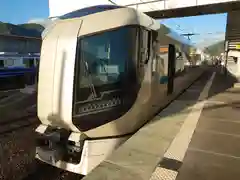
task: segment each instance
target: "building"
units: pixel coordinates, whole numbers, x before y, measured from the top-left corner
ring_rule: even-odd
[[[230,72],[238,77],[240,77],[240,25],[239,21],[240,11],[233,11],[228,13],[226,30],[226,34],[225,41],[226,39],[225,48],[226,54],[228,58],[227,67]]]
[[[33,37],[21,36],[5,34],[0,34],[0,52],[9,52],[28,53],[40,53],[41,46],[41,42],[42,42],[41,38]]]

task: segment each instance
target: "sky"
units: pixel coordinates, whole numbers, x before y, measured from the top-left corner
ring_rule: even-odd
[[[174,30],[178,33],[198,33],[201,35],[191,36],[191,40],[198,45],[202,46],[206,46],[208,45],[224,39],[225,34],[226,20],[226,14],[218,14],[216,15],[209,15],[190,17],[178,18],[174,18],[161,20],[161,24],[162,23],[168,26]],[[1,4],[0,21],[7,22],[15,24],[19,24],[28,22],[31,20],[46,19],[49,15],[49,11],[48,0],[1,0]],[[214,33],[212,34],[206,34],[208,33]]]
[[[1,4],[0,21],[5,22],[7,22],[15,24],[19,24],[28,22],[29,20],[36,19],[40,19],[47,18],[49,14],[48,1],[49,0],[1,0]]]
[[[192,42],[193,42],[200,46],[206,46],[214,43],[224,39],[225,37],[226,26],[226,22],[227,14],[226,13],[224,14],[217,14],[209,15],[197,16],[178,18],[174,18],[161,20],[161,22],[171,28],[175,31],[180,34],[185,33],[196,33],[201,35],[197,35],[190,37]],[[208,34],[211,33],[213,34]]]

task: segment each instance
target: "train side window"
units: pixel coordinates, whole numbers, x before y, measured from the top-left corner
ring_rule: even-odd
[[[26,66],[24,67],[28,67],[28,59],[27,58],[23,58],[23,64]]]
[[[151,47],[152,41],[151,31],[147,31],[148,35],[147,36],[148,40],[147,38],[147,60],[145,61],[148,61],[150,59],[151,55],[151,51],[152,45]]]
[[[138,42],[139,50],[139,55],[138,68],[139,80],[141,81],[144,75],[145,69],[144,71],[144,66],[147,64],[150,57],[151,39],[151,32],[143,28],[140,28],[139,31],[139,37],[138,35],[139,43]]]
[[[32,67],[34,67],[34,58],[30,58],[29,61],[29,65],[30,69]]]
[[[8,66],[13,66],[14,64],[14,60],[12,59],[7,59],[6,61],[5,59],[5,64]]]
[[[3,68],[4,66],[4,60],[0,60],[0,68]]]

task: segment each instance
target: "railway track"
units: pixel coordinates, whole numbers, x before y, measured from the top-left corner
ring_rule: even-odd
[[[13,89],[15,90],[10,90],[0,91],[0,101],[3,100],[8,97],[13,95],[19,91],[19,89]]]
[[[36,110],[36,105],[34,105],[27,108],[26,109],[22,116],[18,117],[13,117],[9,119],[3,120],[5,121],[0,121],[0,136],[3,135],[10,133],[14,131],[22,130],[22,128],[24,128],[35,125],[39,123],[39,121],[37,117]]]
[[[68,180],[81,179],[83,176],[65,171],[51,166],[36,160],[35,162],[34,159],[30,166],[31,167],[27,173],[29,174],[25,174],[25,173],[20,175],[18,180],[20,179],[23,180],[33,180],[31,179],[38,180]],[[22,134],[22,132],[26,132],[25,130],[31,127],[38,126],[36,125],[40,122],[39,121],[36,115],[36,109],[34,112],[34,110],[36,106],[31,106],[33,107],[28,107],[25,111],[25,112],[21,117],[9,119],[4,121],[0,121],[0,138],[3,137],[8,137],[8,135],[13,134],[18,132],[18,133]],[[26,149],[32,149],[31,151],[35,148],[30,148],[25,146],[22,148],[27,150],[25,151],[29,151]],[[30,137],[31,135],[34,139],[34,134],[29,134]],[[33,154],[30,152],[26,153],[29,154]],[[32,146],[31,142],[29,146]],[[31,157],[29,158],[33,158],[35,157]],[[25,165],[28,166],[30,165]],[[1,175],[0,178],[1,180]]]
[[[10,133],[12,133],[14,131],[24,130],[22,129],[24,128],[38,124],[39,122],[36,116],[37,115],[25,115],[27,116],[23,116],[19,118],[12,120],[8,122],[1,122],[0,125],[0,136],[3,135]]]
[[[32,172],[22,179],[23,180],[33,180],[31,179],[37,180],[41,180],[46,179],[44,180],[53,179],[55,176],[55,178],[61,176],[62,171],[53,167],[50,166],[37,161],[36,159],[34,166],[36,167],[34,167],[34,171]]]
[[[23,180],[59,180],[79,180],[83,178],[84,176],[68,172],[51,166],[40,162],[36,160],[35,165],[35,170],[22,179]]]

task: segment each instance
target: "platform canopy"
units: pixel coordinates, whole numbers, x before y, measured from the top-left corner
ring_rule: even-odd
[[[239,7],[236,6],[238,2],[240,4],[239,0],[49,0],[49,11],[50,17],[57,17],[75,10],[91,6],[106,4],[113,4],[125,6],[134,8],[147,13],[154,17],[161,17],[165,15],[157,12],[164,12],[174,14],[174,16],[181,16],[181,12],[187,13],[185,12],[189,9],[189,15],[195,15],[196,11],[204,13],[209,13],[229,11]],[[185,11],[180,12],[181,9]],[[176,15],[176,11],[178,12]]]

